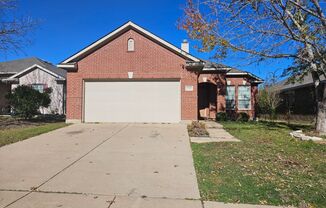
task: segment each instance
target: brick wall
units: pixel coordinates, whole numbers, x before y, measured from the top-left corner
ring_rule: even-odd
[[[252,80],[245,77],[239,76],[226,77],[226,73],[220,73],[218,74],[201,74],[198,79],[199,85],[206,82],[207,83],[211,83],[214,85],[216,85],[215,92],[212,91],[212,86],[210,89],[210,93],[214,93],[216,94],[215,98],[215,102],[210,99],[211,103],[207,106],[203,105],[202,108],[200,104],[199,113],[201,117],[214,119],[216,117],[216,113],[221,112],[226,112],[226,102],[225,98],[226,88],[227,81],[230,81],[230,85],[235,86],[236,106],[238,102],[238,86],[243,85],[245,80],[245,85],[251,85],[251,110],[240,110],[236,109],[237,112],[247,112],[252,119],[255,115],[255,111],[256,95],[258,91],[258,86],[255,84],[251,84]],[[200,96],[199,94],[199,99],[209,99],[207,96]],[[199,100],[199,103],[203,103],[204,101]]]
[[[90,54],[77,62],[78,67],[78,71],[74,72],[69,72],[67,76],[67,119],[72,120],[82,120],[83,112],[83,80],[88,79],[97,79],[101,80],[118,79],[128,79],[128,72],[133,72],[133,79],[180,79],[181,83],[181,116],[182,120],[193,120],[197,119],[197,75],[189,72],[185,69],[185,59],[179,56],[133,30],[129,30],[99,49]],[[129,38],[133,38],[135,42],[135,51],[131,52],[127,52],[127,42]],[[185,92],[185,85],[192,85],[194,90]]]
[[[234,86],[235,86],[236,105],[237,107],[238,99],[238,86],[244,85],[251,85],[251,109],[249,110],[242,110],[236,109],[237,113],[242,112],[248,113],[251,118],[254,118],[255,116],[255,110],[256,96],[258,92],[258,85],[256,84],[251,84],[251,80],[245,77],[239,77],[235,76],[233,77],[227,77],[227,81],[228,81],[232,82],[230,84]],[[245,84],[244,83],[245,80]]]

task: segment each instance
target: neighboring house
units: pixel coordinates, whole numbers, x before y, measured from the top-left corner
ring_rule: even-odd
[[[23,59],[5,62],[0,63],[0,108],[2,113],[9,113],[8,102],[5,97],[9,92],[19,85],[28,85],[37,90],[43,92],[47,88],[52,88],[51,98],[51,102],[49,107],[40,109],[41,114],[65,114],[65,91],[66,71],[38,58],[27,58]]]
[[[297,81],[293,83],[288,81],[287,79],[280,82],[273,87],[273,89],[279,91],[281,99],[281,103],[277,110],[278,113],[285,114],[290,110],[292,114],[307,115],[313,115],[316,113],[315,96],[315,90],[312,76],[309,72],[301,81]],[[322,75],[320,84],[326,84],[326,79]],[[319,92],[319,97],[322,97],[322,92]]]
[[[180,49],[137,25],[132,22],[128,22],[65,60],[57,66],[67,70],[67,122],[178,122],[182,120],[196,120],[202,118],[215,118],[217,112],[246,112],[253,118],[255,114],[255,96],[258,84],[264,81],[250,73],[202,60],[189,54],[189,45],[185,40],[182,44]]]

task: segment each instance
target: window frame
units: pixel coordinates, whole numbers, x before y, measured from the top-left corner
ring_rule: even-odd
[[[127,43],[127,52],[134,52],[135,50],[135,40],[132,38],[128,38]],[[129,44],[131,40],[132,42],[132,49],[129,48]]]
[[[226,104],[225,102],[225,109],[228,110],[236,110],[236,86],[234,85],[226,85],[226,89],[225,100]],[[234,90],[234,94],[233,99],[228,99],[227,90],[228,87],[232,87]],[[233,100],[234,105],[233,105],[234,107],[232,108],[228,107],[228,100]]]
[[[41,93],[44,93],[47,88],[47,85],[45,84],[38,83],[34,83],[30,85],[32,89],[39,91]],[[34,86],[40,86],[44,87],[42,88],[42,92],[38,89],[35,89]]]
[[[238,85],[237,90],[238,90],[237,97],[237,106],[238,110],[251,110],[252,108],[252,90],[251,85]],[[240,99],[240,89],[241,87],[245,87],[249,88],[249,104],[248,106],[250,107],[246,108],[240,108],[239,103],[240,100],[244,100],[245,99]]]

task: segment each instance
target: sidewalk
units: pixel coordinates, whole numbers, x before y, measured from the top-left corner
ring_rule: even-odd
[[[209,134],[209,137],[191,137],[191,142],[198,143],[220,142],[240,142],[240,140],[234,137],[226,131],[224,130],[222,125],[216,122],[210,121],[205,121],[206,128]]]

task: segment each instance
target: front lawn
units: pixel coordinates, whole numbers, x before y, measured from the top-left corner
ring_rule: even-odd
[[[237,203],[242,203],[303,206],[305,204],[309,204],[313,207],[326,207],[326,148],[325,144],[317,144],[310,141],[298,141],[290,137],[289,132],[292,130],[284,124],[276,124],[263,122],[257,123],[251,122],[247,123],[229,122],[223,123],[224,128],[234,136],[243,141],[236,143],[218,143],[192,144],[193,153],[201,196],[204,200],[208,200]]]
[[[30,121],[14,119],[10,117],[4,118],[6,117],[1,117],[0,120],[0,147],[9,144],[17,142],[23,140],[48,132],[53,131],[53,130],[67,126],[67,124],[61,121],[47,121],[41,120],[43,121],[36,120]]]

